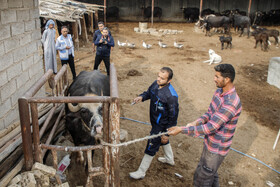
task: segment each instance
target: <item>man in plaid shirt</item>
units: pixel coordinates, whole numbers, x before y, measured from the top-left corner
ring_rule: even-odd
[[[238,119],[241,113],[242,106],[239,97],[236,92],[233,82],[235,77],[235,71],[232,65],[228,64],[221,64],[214,67],[215,71],[215,76],[214,80],[218,88],[215,92],[207,112],[202,116],[193,122],[183,127],[176,126],[168,129],[170,135],[176,135],[181,132],[188,135],[197,137],[198,136],[204,135],[204,146],[200,161],[195,172],[193,182],[195,187],[217,187],[219,186],[217,170],[227,154],[231,145]]]

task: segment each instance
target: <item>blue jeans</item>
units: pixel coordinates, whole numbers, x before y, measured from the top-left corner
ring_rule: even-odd
[[[204,146],[200,161],[197,167],[195,172],[193,181],[194,187],[219,187],[219,179],[217,171],[218,169],[225,157],[221,155],[212,153],[209,151],[208,150],[206,146],[204,144]]]

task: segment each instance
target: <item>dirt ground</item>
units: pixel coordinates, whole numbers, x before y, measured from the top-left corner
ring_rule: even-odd
[[[213,94],[216,89],[214,81],[214,64],[210,65],[201,62],[208,59],[208,50],[212,49],[223,57],[223,63],[230,63],[235,67],[236,71],[235,85],[243,106],[243,110],[238,123],[232,147],[258,159],[280,172],[280,142],[275,151],[271,150],[280,126],[280,90],[266,82],[270,57],[280,56],[280,50],[272,44],[268,52],[261,51],[260,46],[254,50],[255,40],[251,36],[248,40],[246,36],[240,37],[233,32],[233,49],[222,50],[218,38],[219,34],[215,34],[211,37],[207,37],[199,30],[194,28],[193,24],[179,23],[154,23],[154,29],[172,29],[183,30],[183,34],[167,35],[160,37],[137,33],[133,31],[133,27],[138,27],[138,23],[108,23],[115,41],[119,40],[123,43],[127,40],[136,44],[136,49],[120,48],[116,45],[111,54],[111,63],[115,64],[118,75],[119,93],[121,100],[121,116],[149,123],[149,101],[131,106],[132,99],[147,89],[155,79],[160,68],[167,65],[172,68],[174,72],[172,83],[179,96],[179,105],[180,109],[178,121],[179,126],[185,125],[194,120],[206,112]],[[175,158],[175,166],[170,166],[159,163],[156,159],[163,154],[162,148],[156,155],[144,179],[140,180],[132,180],[127,173],[137,170],[143,156],[146,142],[141,142],[120,148],[120,178],[122,187],[145,186],[149,187],[158,186],[192,186],[193,175],[201,154],[203,146],[202,140],[180,134],[170,139]],[[221,186],[240,186],[244,187],[253,186],[269,186],[265,183],[269,181],[280,187],[280,175],[256,161],[231,150],[220,167],[219,172]],[[80,48],[75,57],[76,72],[93,69],[94,55],[89,43]],[[128,141],[149,135],[150,126],[121,119],[121,128],[128,131]],[[80,185],[81,177],[77,171],[70,184],[73,186]],[[96,186],[103,186],[103,177],[96,177],[94,182]],[[183,44],[183,49],[177,49],[173,47],[174,39]],[[159,38],[168,45],[168,48],[159,48],[158,43]],[[148,50],[142,47],[142,39],[153,46]],[[99,162],[101,152],[95,151],[95,165]],[[100,68],[103,73],[105,68],[103,63]],[[175,173],[181,174],[183,178],[176,177]],[[138,74],[128,73],[137,70]]]

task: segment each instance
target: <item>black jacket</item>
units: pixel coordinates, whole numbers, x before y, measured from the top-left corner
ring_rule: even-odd
[[[114,40],[112,36],[108,35],[107,39],[106,37],[105,39],[102,35],[98,35],[97,39],[95,40],[95,44],[97,47],[96,55],[106,56],[110,56],[111,47],[114,47]],[[100,43],[101,38],[102,39],[107,42],[107,44],[103,43],[104,42]]]
[[[155,81],[149,88],[147,91],[139,95],[143,97],[142,101],[144,101],[150,99],[150,120],[153,126],[158,125],[165,129],[167,129],[173,126],[177,126],[177,120],[179,111],[178,96],[175,90],[171,84],[169,84],[164,87],[160,89],[157,83],[157,81]]]

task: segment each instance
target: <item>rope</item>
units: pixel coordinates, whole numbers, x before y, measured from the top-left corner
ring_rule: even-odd
[[[150,139],[163,135],[168,134],[168,132],[164,132],[166,133],[160,133],[156,135],[149,136],[143,137],[145,138],[136,139],[132,141],[127,142],[119,144],[110,144],[103,142],[101,143],[104,145],[115,147],[126,146],[133,143],[141,141],[148,139]],[[230,147],[230,149],[236,152],[252,159],[258,162],[274,171],[279,174],[280,174],[280,172],[270,166],[259,160],[253,157],[242,152]],[[120,117],[120,119],[123,119],[132,121],[148,125],[152,125],[151,124],[144,122],[143,122],[129,118],[124,117]],[[204,139],[204,138],[200,136],[199,138]]]
[[[112,147],[116,147],[127,146],[134,143],[146,140],[151,139],[164,135],[168,134],[168,132],[165,132],[157,134],[149,136],[148,136],[141,138],[137,139],[122,143],[118,144],[113,144],[105,142],[104,141],[100,139],[102,145]]]

